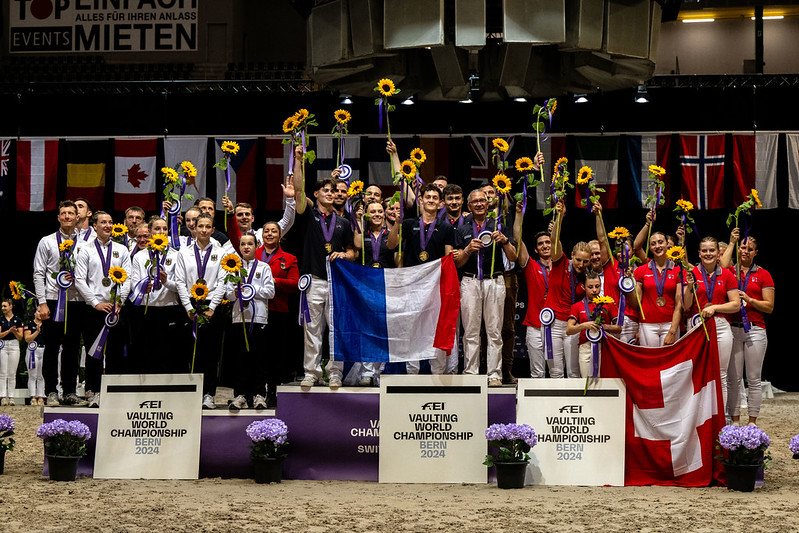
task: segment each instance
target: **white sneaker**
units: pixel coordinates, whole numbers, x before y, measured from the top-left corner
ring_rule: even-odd
[[[488,386],[491,387],[502,387],[502,381],[496,378],[492,378],[488,380]]]
[[[8,404],[8,400],[6,397],[2,397],[1,399],[0,397],[0,406],[7,406]]]
[[[257,410],[262,409],[266,409],[267,407],[266,401],[264,397],[260,395],[256,395],[253,400],[253,408]]]
[[[15,401],[13,397],[9,397],[8,399],[7,397],[7,405],[10,406],[16,406]]]
[[[91,399],[88,404],[89,409],[90,408],[99,408],[100,398],[100,393],[97,393],[93,394]]]
[[[245,409],[248,407],[246,399],[243,395],[239,395],[231,401],[228,407],[230,411],[237,411],[241,409]]]
[[[331,390],[335,390],[339,389],[342,385],[342,382],[340,378],[336,377],[331,377],[329,380],[329,387]]]
[[[312,388],[317,382],[316,378],[315,378],[311,376],[305,376],[303,380],[299,383],[301,388],[306,390]]]
[[[58,397],[58,393],[56,392],[53,392],[49,393],[44,404],[44,405],[49,406],[59,406],[60,404]]]
[[[363,387],[371,387],[372,385],[372,377],[368,376],[366,376],[361,378],[358,384],[358,386]]]
[[[202,408],[205,409],[216,409],[216,404],[215,404],[213,396],[209,394],[205,394],[203,397]]]

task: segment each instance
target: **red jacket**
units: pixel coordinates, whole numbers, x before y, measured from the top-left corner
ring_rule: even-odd
[[[269,301],[268,311],[283,312],[288,312],[288,295],[294,293],[298,292],[298,286],[299,274],[296,256],[288,253],[278,248],[269,259],[268,263],[271,269],[275,286],[275,297]],[[266,254],[263,245],[256,250],[255,257],[260,261],[266,261]]]

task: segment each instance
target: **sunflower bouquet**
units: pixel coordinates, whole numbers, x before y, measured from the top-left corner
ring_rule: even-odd
[[[550,194],[547,199],[547,203],[552,206],[544,210],[543,215],[546,216],[554,212],[558,202],[564,200],[567,192],[567,188],[574,188],[574,185],[569,182],[568,159],[564,157],[560,157],[556,162],[554,166],[554,170],[550,187]],[[558,231],[558,220],[559,214],[557,212],[555,222],[555,237],[553,242],[557,243],[559,238]]]
[[[158,290],[161,286],[160,276],[161,268],[161,254],[164,254],[169,244],[168,236],[164,234],[155,234],[147,241],[147,248],[150,253],[150,257],[145,262],[145,267],[148,273],[147,279],[153,283],[153,289]],[[147,313],[149,302],[149,294],[148,292],[144,313]]]
[[[736,229],[739,227],[739,219],[742,214],[747,218],[743,219],[745,223],[744,228],[744,240],[748,236],[748,232],[750,228],[748,221],[752,211],[756,208],[761,208],[762,204],[760,200],[756,189],[751,189],[750,193],[741,204],[737,206],[735,212],[729,215],[726,222],[727,227],[730,227],[734,220]]]
[[[25,309],[26,315],[32,317],[35,312],[36,302],[36,296],[30,291],[26,289],[25,285],[20,282],[14,281],[9,281],[9,288],[11,292],[11,296],[13,300],[25,300]]]
[[[343,136],[348,134],[348,124],[352,117],[348,110],[338,109],[334,113],[335,124],[332,131],[333,137],[338,140],[338,149],[336,153],[336,168],[343,164],[345,153]]]
[[[184,199],[190,202],[194,200],[194,195],[184,193],[188,183],[192,183],[197,174],[197,170],[190,161],[183,161],[178,169],[167,167],[162,167],[161,170],[164,183],[163,192],[163,199],[170,202],[173,206],[170,210],[170,215],[175,215],[181,211],[181,203]],[[162,207],[161,217],[165,216]]]
[[[545,102],[543,106],[539,105],[535,105],[533,108],[534,121],[532,125],[533,129],[536,131],[537,151],[541,152],[541,137],[546,131],[546,121],[548,120],[550,128],[552,124],[552,118],[557,106],[557,100],[554,98],[550,98]],[[543,172],[545,171],[541,167],[541,182],[545,179]]]
[[[383,117],[385,116],[386,125],[388,140],[391,140],[389,117],[389,112],[395,111],[395,106],[389,103],[388,98],[398,94],[402,91],[394,85],[396,84],[389,78],[384,78],[379,80],[373,91],[378,93],[378,98],[376,98],[374,103],[378,106],[379,130],[382,134]]]
[[[242,324],[244,332],[245,346],[249,353],[249,346],[245,321],[243,316],[244,312],[244,308],[248,306],[249,302],[244,300],[242,296],[243,292],[242,285],[247,279],[248,273],[239,256],[233,253],[229,253],[222,257],[221,264],[222,269],[226,272],[224,283],[231,283],[236,284],[240,310],[242,314]]]
[[[75,242],[71,239],[66,239],[58,244],[59,262],[59,272],[51,272],[51,278],[54,279],[59,289],[56,311],[53,318],[55,322],[64,322],[64,331],[66,334],[67,324],[67,289],[73,285],[74,281],[68,278],[67,274],[74,277],[74,271],[76,262],[74,254],[75,250]]]
[[[298,111],[293,115],[284,120],[283,127],[283,132],[289,134],[289,138],[282,140],[283,144],[290,144],[303,147],[303,163],[307,161],[310,165],[315,161],[316,155],[314,151],[310,150],[306,150],[306,138],[308,126],[318,126],[314,114],[303,108]],[[293,172],[293,157],[290,161],[290,172]]]
[[[533,175],[534,165],[533,160],[529,157],[524,156],[516,160],[515,167],[520,176],[516,183],[522,182],[523,186],[523,191],[514,195],[515,202],[522,202],[522,217],[520,221],[520,235],[523,224],[524,216],[526,212],[528,191],[528,187],[536,188],[541,182]],[[521,244],[521,237],[517,246],[517,255]]]
[[[591,318],[596,324],[601,326],[604,322],[603,311],[606,305],[611,305],[615,303],[615,300],[610,296],[604,295],[606,296],[598,296],[593,298],[592,302],[595,306],[595,307],[591,314]]]
[[[111,238],[117,243],[125,245],[125,237],[128,233],[128,228],[125,224],[117,223],[113,224],[111,232]]]
[[[72,273],[74,272],[75,264],[76,261],[74,255],[75,242],[71,239],[65,239],[58,245],[59,253],[59,266],[62,271],[66,271]],[[55,279],[58,274],[54,272],[50,275]]]
[[[108,276],[112,283],[110,294],[111,298],[111,303],[116,307],[121,308],[123,304],[122,299],[118,296],[119,288],[127,279],[128,275],[124,268],[116,266],[111,266],[108,272]]]
[[[690,273],[692,271],[690,264],[688,264],[686,252],[684,246],[674,246],[669,248],[666,252],[667,258],[680,266],[680,274],[679,279],[681,287],[681,294],[684,281],[684,273],[686,270]],[[709,340],[709,335],[704,318],[701,313],[701,308],[699,315],[707,339]],[[690,286],[693,294],[694,302],[696,302],[698,308],[698,301],[695,287],[695,283],[691,283]]]
[[[665,174],[665,168],[655,165],[648,166],[649,174],[649,194],[643,203],[647,208],[656,210],[665,203],[665,195],[663,194],[665,190],[665,184],[662,178]],[[649,241],[651,237],[652,225],[650,223],[645,246],[645,255],[648,256],[649,248]]]
[[[636,256],[631,254],[631,248],[629,239],[631,235],[628,229],[624,227],[616,226],[614,230],[608,233],[607,237],[614,240],[613,249],[613,256],[619,255],[620,259],[621,269],[621,275],[627,277],[627,273],[631,268],[633,269],[640,263],[640,259]],[[637,291],[632,290],[635,294],[638,307],[642,317],[645,318],[640,300]],[[623,310],[624,302],[620,299],[619,310],[620,316],[623,316]]]
[[[422,166],[427,159],[425,152],[419,147],[412,149],[408,160],[403,161],[400,167],[400,171],[395,178],[395,185],[398,185],[401,180],[405,179],[409,186],[413,187],[416,194],[417,217],[420,209],[420,190],[424,183],[420,175]],[[404,194],[401,194],[400,200],[404,202]],[[401,193],[404,188],[400,186]]]
[[[694,205],[689,201],[682,199],[676,201],[676,205],[674,209],[676,218],[685,229],[686,233],[690,233],[696,229],[695,222],[690,212],[694,209]]]
[[[584,166],[579,169],[577,180],[576,179],[577,185],[586,185],[586,193],[585,197],[581,199],[581,207],[587,207],[589,211],[593,211],[592,204],[600,200],[599,193],[605,193],[605,189],[597,187],[595,177],[591,168],[587,166]]]

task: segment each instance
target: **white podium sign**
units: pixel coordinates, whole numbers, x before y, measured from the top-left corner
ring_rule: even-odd
[[[381,377],[380,410],[379,483],[487,483],[487,471],[483,463],[487,449],[485,430],[487,426],[487,381],[485,376],[471,375],[385,375]]]
[[[102,380],[94,471],[94,478],[129,479],[198,479],[201,424],[202,374],[154,374],[150,375],[105,375]]]
[[[518,380],[517,413],[517,422],[531,425],[538,436],[538,444],[530,451],[531,461],[532,483],[545,485],[624,486],[625,432],[625,413],[626,389],[621,379],[602,379],[592,380],[586,393],[585,389],[586,379],[570,379],[522,379]]]

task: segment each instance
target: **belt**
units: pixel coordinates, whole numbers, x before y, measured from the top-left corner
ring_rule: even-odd
[[[490,279],[497,278],[503,276],[503,271],[498,271],[500,272],[495,272],[493,278],[485,274],[484,274],[483,278],[486,279]],[[463,272],[463,277],[468,278],[478,278],[478,274],[474,273],[467,272]]]
[[[741,322],[732,322],[730,323],[731,327],[744,328],[744,324]]]

